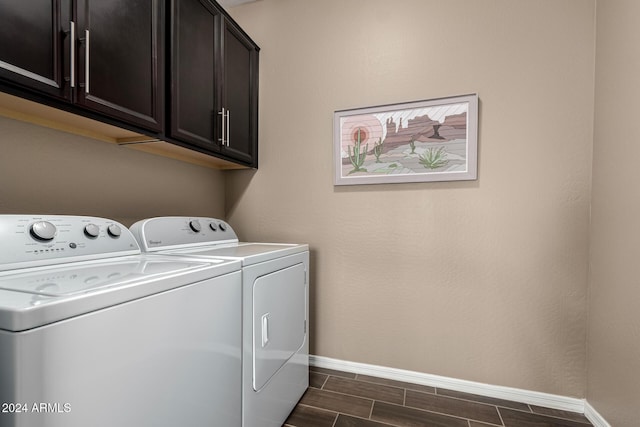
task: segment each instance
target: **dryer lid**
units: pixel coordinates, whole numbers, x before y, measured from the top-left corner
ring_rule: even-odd
[[[237,244],[231,244],[215,246],[208,246],[184,249],[180,249],[172,251],[166,251],[165,254],[177,254],[201,257],[206,257],[226,259],[238,259],[242,261],[243,266],[250,265],[283,257],[306,251],[308,251],[308,244],[268,243],[239,243]]]

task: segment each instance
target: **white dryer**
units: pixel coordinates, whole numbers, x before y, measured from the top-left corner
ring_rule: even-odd
[[[0,427],[108,427],[241,426],[241,316],[236,308],[241,302],[241,281],[240,262],[231,260],[200,260],[141,254],[137,242],[128,230],[117,222],[101,218],[66,216],[0,215],[0,380]]]
[[[130,227],[143,251],[176,256],[196,257],[209,260],[218,259],[242,261],[243,358],[242,363],[242,427],[281,427],[288,416],[308,387],[308,356],[309,352],[308,333],[308,300],[309,250],[307,244],[248,243],[240,242],[232,228],[224,221],[212,218],[182,217],[159,217],[141,221]]]

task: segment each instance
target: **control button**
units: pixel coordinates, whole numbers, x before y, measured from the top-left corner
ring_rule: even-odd
[[[121,233],[121,229],[118,225],[114,224],[110,224],[107,229],[108,233],[111,237],[116,238],[120,237]]]
[[[32,224],[30,231],[32,236],[37,240],[48,241],[52,240],[55,236],[57,231],[55,226],[51,223],[47,221],[39,221]]]
[[[191,220],[189,223],[189,225],[192,231],[196,232],[196,233],[201,231],[201,225],[199,221],[197,220]]]
[[[77,248],[77,244],[72,242],[70,244],[69,242],[69,246],[72,250],[73,249]]]
[[[209,225],[210,229],[213,231],[217,231],[217,227],[215,223],[211,222]]]
[[[220,230],[224,232],[227,228],[226,224],[222,223],[219,223],[218,226]]]
[[[84,229],[84,233],[90,238],[94,238],[98,237],[100,231],[99,227],[95,224],[91,223],[91,224],[86,225]]]

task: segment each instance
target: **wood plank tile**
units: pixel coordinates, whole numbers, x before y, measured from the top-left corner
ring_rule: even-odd
[[[303,396],[300,402],[305,405],[312,406],[328,410],[365,418],[369,417],[373,401],[372,400],[318,389],[309,388]]]
[[[582,414],[573,412],[554,409],[531,405],[532,412],[542,415],[553,416],[551,417],[561,418],[584,423],[588,425],[590,424],[589,420]]]
[[[414,390],[429,393],[435,393],[435,387],[428,386],[406,382],[364,375],[358,374],[356,376],[357,380],[369,382],[386,385]]]
[[[405,405],[408,406],[440,413],[458,416],[478,421],[495,424],[502,424],[499,415],[495,406],[447,397],[407,390]]]
[[[495,427],[497,426],[493,424],[489,424],[476,421],[469,420],[469,427]],[[501,426],[502,426],[502,424],[498,425]]]
[[[339,414],[338,418],[334,426],[335,427],[393,427],[392,425],[364,419],[360,418],[353,417],[341,414]]]
[[[499,408],[500,413],[504,422],[504,427],[584,427],[590,425],[584,423],[536,414],[522,412],[504,408]]]
[[[398,404],[403,404],[404,398],[404,389],[396,387],[355,380],[330,376],[322,389],[329,390],[356,396]]]
[[[328,377],[328,375],[316,372],[310,371],[309,374],[309,386],[315,388],[321,388],[324,384]]]
[[[408,427],[468,427],[468,423],[466,419],[451,417],[446,415],[438,414],[417,409],[376,401],[374,404],[371,419],[391,424],[395,426]]]
[[[328,411],[313,407],[298,404],[285,422],[285,426],[300,427],[332,427],[338,414],[336,412]]]
[[[330,369],[311,366],[309,368],[310,371],[336,376],[347,378],[355,379],[356,375],[357,374],[346,372]]]
[[[523,403],[479,395],[440,388],[437,387],[436,394],[451,397],[462,399],[499,406],[515,409],[527,412],[531,412],[528,405]]]

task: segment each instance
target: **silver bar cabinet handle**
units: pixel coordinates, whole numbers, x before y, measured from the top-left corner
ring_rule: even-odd
[[[221,115],[221,123],[222,129],[221,134],[221,138],[218,138],[218,141],[220,141],[222,146],[226,145],[225,144],[225,108],[223,107],[219,113],[218,111],[218,115]]]
[[[85,91],[88,95],[89,93],[89,78],[90,80],[89,72],[90,56],[89,58],[90,52],[90,37],[89,39],[90,35],[89,29],[85,30],[85,63]]]
[[[75,37],[76,39],[75,32],[75,22],[70,21],[70,87],[73,88],[75,87]]]
[[[230,145],[230,127],[229,123],[230,117],[230,110],[227,110],[226,119],[226,131],[227,133],[226,144],[228,148]]]

